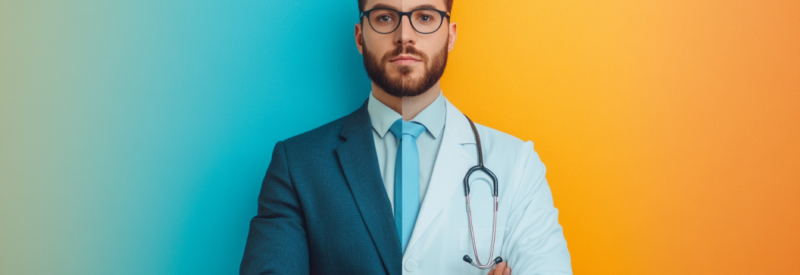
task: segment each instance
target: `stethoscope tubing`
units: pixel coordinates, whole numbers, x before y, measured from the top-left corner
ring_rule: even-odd
[[[491,260],[486,264],[481,264],[478,254],[471,212],[470,195],[469,178],[472,173],[479,170],[484,172],[492,178],[493,186],[492,195],[494,199],[493,226],[491,246],[489,259],[493,259],[494,253],[498,205],[498,181],[494,173],[484,166],[483,161],[483,157],[480,139],[478,132],[473,122],[465,115],[472,129],[475,136],[479,160],[479,164],[469,169],[464,179],[464,187],[466,199],[468,217],[473,250],[475,257],[475,262],[468,255],[464,255],[463,260],[475,267],[481,269],[489,269],[503,261],[501,257],[498,257]]]
[[[469,261],[470,264],[480,269],[489,269],[493,267],[498,263],[502,262],[502,258],[498,257],[491,261],[485,265],[481,264],[477,250],[475,238],[471,213],[471,209],[469,195],[466,196],[467,204],[471,238],[473,246],[473,250],[475,257],[475,261]],[[494,206],[493,225],[493,229],[491,246],[489,258],[490,260],[493,257],[496,232],[497,208],[498,210],[497,196],[494,196]],[[465,255],[465,259],[469,259],[468,255]]]

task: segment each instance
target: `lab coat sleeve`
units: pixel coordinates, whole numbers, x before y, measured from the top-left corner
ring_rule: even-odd
[[[561,226],[558,222],[558,211],[554,206],[551,192],[545,177],[545,168],[538,155],[533,149],[532,142],[525,142],[519,163],[524,163],[517,192],[514,193],[511,203],[510,215],[507,222],[508,236],[504,241],[504,254],[513,274],[521,275],[536,274],[572,274],[570,256]]]
[[[278,142],[274,148],[272,158],[262,185],[258,200],[258,207],[257,214],[251,221],[244,254],[240,267],[240,275],[273,274],[309,274],[309,256],[303,215],[296,191],[290,178],[285,149],[282,142]]]

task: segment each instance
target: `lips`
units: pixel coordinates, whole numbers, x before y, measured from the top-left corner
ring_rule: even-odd
[[[390,62],[402,64],[408,64],[421,61],[417,58],[409,55],[400,55],[391,59]]]

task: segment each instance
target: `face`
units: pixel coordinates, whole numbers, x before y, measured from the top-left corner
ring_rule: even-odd
[[[415,96],[423,93],[435,85],[441,77],[446,66],[447,56],[454,43],[455,35],[455,24],[449,22],[448,18],[442,18],[442,24],[435,32],[427,34],[418,33],[412,26],[407,16],[400,18],[381,17],[376,12],[370,16],[372,24],[365,16],[360,24],[356,24],[356,42],[363,56],[365,69],[368,75],[375,84],[392,96],[399,97]],[[378,7],[387,7],[403,12],[407,12],[422,7],[429,7],[439,10],[446,11],[444,0],[368,0],[365,6],[365,11]],[[394,31],[387,34],[377,32],[388,32],[378,27],[379,21],[399,20],[400,24]],[[431,19],[424,16],[420,17],[415,14],[411,20],[417,20],[415,24],[421,32],[424,21]]]

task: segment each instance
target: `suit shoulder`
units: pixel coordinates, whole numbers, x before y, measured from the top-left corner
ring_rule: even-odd
[[[296,135],[285,140],[283,142],[285,146],[293,148],[302,148],[320,146],[324,146],[328,144],[337,144],[342,127],[349,115],[347,115],[303,133]]]

